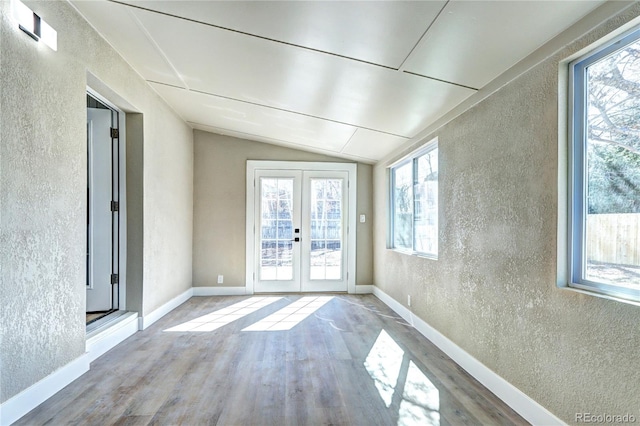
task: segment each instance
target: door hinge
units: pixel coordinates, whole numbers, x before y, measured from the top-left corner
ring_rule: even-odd
[[[115,139],[119,138],[119,130],[115,128],[111,128],[110,130],[111,138],[114,139]]]
[[[117,274],[111,274],[111,284],[118,284],[119,282],[119,275]]]
[[[111,211],[114,212],[118,212],[119,210],[119,202],[115,201],[111,201]]]

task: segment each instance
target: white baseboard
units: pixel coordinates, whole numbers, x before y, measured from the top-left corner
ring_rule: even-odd
[[[373,294],[394,311],[402,317],[406,321],[413,326],[413,314],[405,307],[376,286],[374,286]]]
[[[180,305],[185,302],[193,296],[193,287],[184,292],[158,308],[150,313],[139,318],[139,330],[144,330],[167,314]]]
[[[404,306],[375,286],[372,293],[403,318],[477,380],[529,422],[534,425],[564,425],[565,423],[535,401],[469,354],[423,320],[416,316]]]
[[[59,369],[53,373],[6,401],[0,405],[0,426],[7,426],[16,421],[82,375],[89,370],[89,366],[90,362],[87,353],[83,355]]]
[[[243,295],[247,294],[245,287],[193,287],[193,296],[224,296]]]
[[[98,332],[86,340],[86,351],[90,363],[138,331],[138,316],[137,312],[130,312],[121,316],[113,323],[108,324],[104,331]]]
[[[208,287],[193,287],[193,297],[204,296],[229,296],[244,295],[248,294],[245,287],[219,287],[212,286]],[[355,294],[369,294],[373,293],[373,285],[357,285],[356,287]]]

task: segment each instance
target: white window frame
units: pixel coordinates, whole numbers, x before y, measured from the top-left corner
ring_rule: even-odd
[[[587,122],[586,111],[587,106],[586,89],[586,70],[588,66],[640,39],[640,28],[636,27],[602,44],[594,49],[572,61],[568,65],[569,79],[568,84],[569,92],[568,103],[569,113],[568,120],[569,130],[568,141],[569,147],[568,158],[569,162],[568,179],[568,235],[567,286],[582,292],[592,295],[635,304],[640,303],[640,291],[602,282],[597,282],[586,279],[586,244],[584,243],[586,234],[586,222],[585,218],[586,206],[585,182],[587,175],[585,154],[587,141],[585,135],[585,130]]]
[[[438,149],[438,138],[434,138],[423,146],[397,161],[388,166],[388,219],[387,242],[387,248],[406,254],[437,260],[439,251],[439,241],[440,205],[439,201],[440,197],[438,191],[437,206],[437,213],[436,217],[437,223],[437,232],[438,243],[435,253],[417,251],[414,246],[415,242],[415,227],[412,226],[412,249],[395,247],[395,237],[394,233],[395,227],[395,189],[394,170],[404,166],[408,164],[412,164],[412,179],[415,179],[415,165],[417,159],[434,150]],[[415,196],[413,196],[413,217],[415,217],[416,206],[415,205]],[[438,150],[437,160],[440,164],[440,154]],[[439,186],[439,176],[438,178],[438,188]]]

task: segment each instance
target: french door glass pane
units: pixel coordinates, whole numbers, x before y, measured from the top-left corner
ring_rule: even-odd
[[[640,290],[640,55],[640,42],[636,42],[605,57],[589,66],[586,75],[588,96],[586,135],[586,203],[584,212],[585,230],[584,273],[587,280]]]
[[[265,280],[283,281],[293,279],[293,245],[292,241],[293,197],[293,178],[261,178],[261,220],[260,224],[261,236],[260,279]]]
[[[311,186],[311,219],[311,227],[310,280],[342,280],[342,191],[343,179],[312,178],[310,182]]]

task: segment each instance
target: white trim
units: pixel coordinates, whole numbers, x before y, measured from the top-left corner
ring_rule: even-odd
[[[254,234],[255,220],[255,182],[254,178],[256,170],[296,170],[319,171],[348,171],[349,204],[348,209],[348,232],[346,244],[347,250],[347,270],[348,274],[347,285],[348,293],[352,294],[356,293],[356,258],[357,246],[356,233],[357,225],[356,221],[357,215],[357,164],[345,162],[311,162],[289,161],[270,161],[248,160],[246,168],[246,219],[245,284],[246,294],[254,294],[254,284],[255,238]]]
[[[560,87],[568,78],[568,88],[558,94],[559,130],[567,130],[567,135],[559,140],[558,192],[559,212],[565,213],[566,217],[558,219],[558,234],[557,251],[558,255],[557,282],[558,287],[582,290],[582,293],[597,297],[604,295],[609,300],[637,305],[640,301],[640,291],[624,286],[587,277],[587,246],[588,232],[586,227],[588,214],[587,208],[589,168],[587,159],[589,140],[588,136],[589,118],[587,114],[588,89],[589,77],[586,70],[591,66],[611,56],[620,50],[637,43],[640,38],[640,26],[636,25],[612,38],[608,36],[591,44],[587,50],[583,49],[571,62],[561,61],[559,75]],[[566,119],[563,111],[569,111]],[[632,22],[638,23],[640,19],[636,18]],[[567,185],[563,188],[559,186],[563,183]],[[567,250],[561,253],[560,249]]]
[[[139,318],[139,330],[144,330],[170,312],[185,302],[193,296],[193,288],[190,288],[184,292],[148,314]]]
[[[254,230],[255,224],[255,171],[256,167],[251,161],[247,161],[246,174],[246,218],[245,241],[245,290],[247,294],[254,294],[254,283],[255,275],[254,271],[255,257],[255,234]]]
[[[72,361],[64,366],[3,403],[0,406],[0,425],[5,426],[15,422],[59,391],[85,373],[89,370],[90,359],[85,353],[78,358]]]
[[[437,135],[424,144],[392,163],[385,167],[390,169],[395,168],[403,164],[412,160],[417,157],[421,156],[432,150],[437,149],[439,143]]]
[[[89,95],[110,108],[120,113],[124,114],[118,106],[117,106],[109,100],[105,96],[101,95],[98,91],[87,85],[86,90]]]
[[[538,425],[562,425],[566,424],[545,408],[469,354],[423,320],[416,316],[404,306],[375,286],[372,293],[403,318],[471,375],[531,424]]]
[[[119,309],[126,309],[126,301],[127,283],[126,279],[127,271],[127,184],[126,178],[127,160],[126,149],[127,145],[126,124],[126,114],[119,108],[118,120],[119,142],[119,182],[120,186],[118,203],[119,217],[119,261],[118,263]]]
[[[416,231],[415,227],[411,230],[412,244],[412,249],[395,247],[395,228],[396,212],[394,203],[396,195],[395,184],[395,170],[410,165],[414,184],[417,175],[416,170],[417,165],[416,160],[436,150],[436,163],[440,164],[439,153],[439,140],[437,136],[422,146],[406,155],[397,161],[388,166],[386,174],[387,182],[387,210],[389,213],[387,217],[386,248],[396,251],[403,254],[420,257],[433,260],[438,260],[439,250],[440,246],[439,241],[440,217],[440,196],[437,190],[436,192],[436,248],[435,253],[431,252],[419,252],[415,250],[415,243]],[[416,208],[415,200],[412,200],[412,216],[415,216]],[[439,176],[436,181],[436,189],[440,187]]]
[[[348,214],[349,216],[347,220],[349,232],[347,236],[347,246],[348,250],[347,255],[348,269],[348,292],[352,294],[356,292],[356,266],[357,240],[356,236],[357,232],[357,198],[358,194],[357,189],[357,164],[350,164],[350,167],[347,169],[348,173],[348,182],[349,200]]]
[[[86,339],[86,352],[90,363],[138,331],[138,314],[135,312],[130,312],[123,315],[109,325],[103,330]]]
[[[358,294],[372,294],[374,291],[374,286],[372,285],[356,285],[355,293]]]
[[[204,296],[232,296],[239,295],[252,294],[247,292],[245,287],[193,287],[193,297]]]

